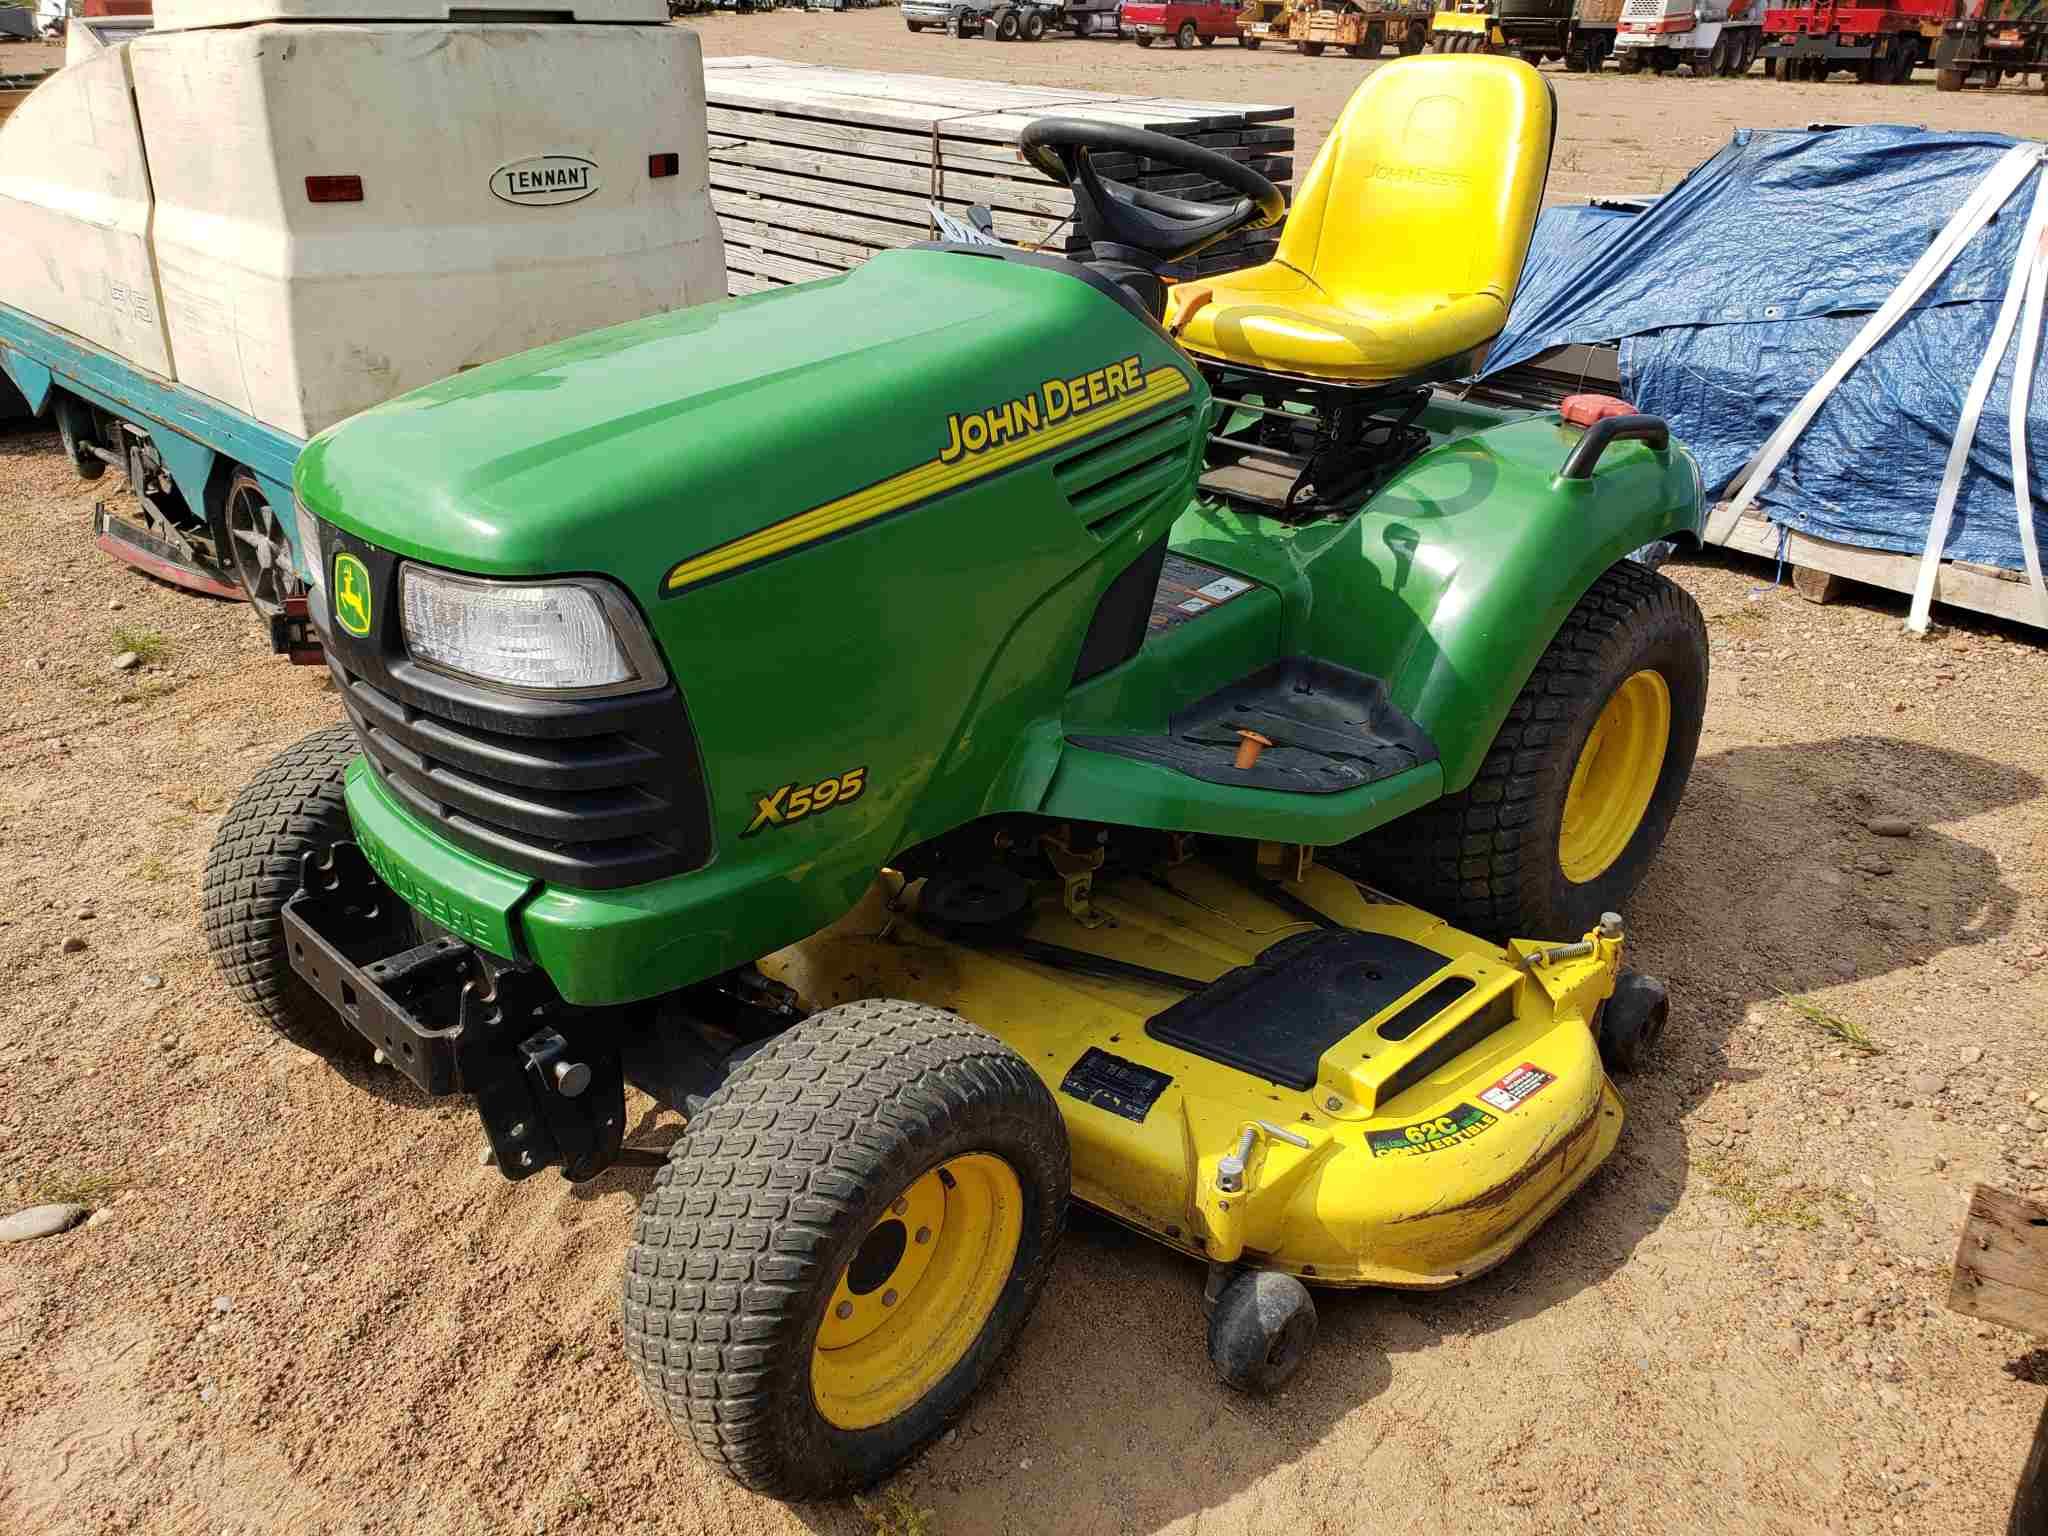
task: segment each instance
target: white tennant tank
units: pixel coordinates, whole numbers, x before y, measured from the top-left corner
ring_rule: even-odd
[[[289,463],[307,436],[395,394],[526,348],[648,314],[725,296],[723,245],[707,194],[703,74],[697,35],[668,24],[665,0],[557,0],[545,12],[419,0],[157,0],[154,29],[78,60],[31,93],[0,131],[0,361],[36,411],[53,410],[83,473],[114,462],[136,480],[156,557],[244,585],[275,610],[292,567],[242,560],[242,523],[289,543]],[[264,494],[260,511],[232,492],[240,476]]]

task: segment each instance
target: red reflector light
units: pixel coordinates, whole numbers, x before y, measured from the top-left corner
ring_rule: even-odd
[[[309,201],[316,203],[360,202],[364,200],[364,191],[361,177],[357,175],[306,176],[305,187]]]
[[[679,154],[674,152],[649,154],[648,171],[651,178],[673,177],[679,174],[680,164]]]

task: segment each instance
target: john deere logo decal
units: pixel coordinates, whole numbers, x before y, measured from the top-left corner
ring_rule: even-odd
[[[338,623],[346,633],[359,638],[368,637],[371,631],[372,617],[371,585],[366,568],[356,556],[345,552],[337,554],[334,563],[334,612]]]

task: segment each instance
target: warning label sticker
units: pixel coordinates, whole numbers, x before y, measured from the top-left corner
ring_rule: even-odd
[[[1512,1111],[1522,1102],[1556,1080],[1554,1076],[1529,1063],[1524,1063],[1506,1075],[1478,1096],[1486,1103],[1504,1112]]]
[[[1394,1129],[1369,1131],[1368,1142],[1373,1157],[1425,1155],[1470,1141],[1498,1122],[1497,1117],[1472,1104],[1458,1104],[1447,1114]]]
[[[1254,589],[1255,583],[1206,564],[1169,553],[1164,562],[1151,609],[1150,628],[1156,631],[1170,629],[1198,617]]]

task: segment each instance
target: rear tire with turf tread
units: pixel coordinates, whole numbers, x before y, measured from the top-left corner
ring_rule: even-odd
[[[1705,622],[1691,597],[1667,578],[1625,559],[1603,573],[1574,607],[1517,696],[1472,784],[1344,846],[1332,862],[1470,932],[1498,941],[1516,937],[1572,940],[1594,927],[1603,911],[1626,911],[1626,902],[1657,854],[1691,771],[1704,714],[1709,666]],[[1658,672],[1669,691],[1669,734],[1655,787],[1627,843],[1607,867],[1583,883],[1566,880],[1558,853],[1563,808],[1582,749],[1604,707],[1626,680],[1642,669]]]
[[[786,1499],[822,1498],[875,1482],[941,1434],[1022,1327],[1046,1282],[1066,1217],[1072,1168],[1064,1124],[1048,1090],[1019,1054],[955,1014],[903,1001],[873,999],[825,1010],[767,1043],[712,1096],[672,1147],[641,1207],[625,1267],[622,1321],[626,1352],[648,1398],[714,1464],[751,1490]],[[841,1429],[820,1412],[812,1382],[813,1351],[838,1279],[901,1194],[950,1159],[992,1153],[1016,1175],[1022,1203],[1020,1235],[1002,1291],[963,1354],[920,1398],[871,1428]]]
[[[360,750],[353,728],[342,724],[311,733],[273,759],[243,789],[225,815],[208,855],[202,883],[203,925],[211,959],[237,997],[287,1039],[324,1055],[367,1054],[370,1046],[291,970],[281,909],[299,887],[302,857],[353,837],[343,794],[343,772]]]

